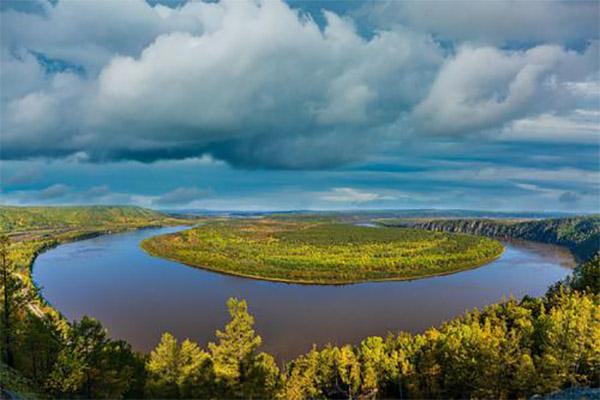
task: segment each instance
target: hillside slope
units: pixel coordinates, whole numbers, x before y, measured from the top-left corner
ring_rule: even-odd
[[[28,207],[0,206],[0,232],[19,232],[24,230],[72,228],[86,226],[109,225],[140,225],[157,223],[166,219],[168,215],[153,210],[132,206],[92,206],[46,207]]]
[[[570,249],[579,260],[588,260],[600,249],[600,216],[590,216],[588,217],[576,217],[525,221],[482,219],[437,219],[397,221],[393,222],[382,222],[387,226],[408,226],[437,231],[466,233],[501,238],[512,238],[536,241],[564,246]]]

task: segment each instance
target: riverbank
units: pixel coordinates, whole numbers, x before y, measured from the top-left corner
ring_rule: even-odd
[[[509,238],[526,240],[559,245],[568,248],[575,256],[579,262],[583,262],[593,257],[598,250],[598,243],[600,243],[600,215],[592,215],[591,216],[536,220],[524,220],[504,219],[500,220],[476,218],[456,218],[452,219],[438,218],[379,219],[378,223],[383,226],[394,227],[410,227],[442,232],[463,233],[504,239]]]

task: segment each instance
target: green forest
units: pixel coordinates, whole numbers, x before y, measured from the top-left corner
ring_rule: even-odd
[[[0,231],[16,233],[24,230],[28,231],[36,229],[50,229],[54,230],[67,228],[96,227],[103,225],[117,227],[121,225],[134,226],[138,225],[149,226],[165,222],[169,217],[162,213],[148,209],[132,206],[113,206],[65,207],[26,207],[0,206]]]
[[[142,248],[153,255],[171,259],[190,265],[225,273],[261,279],[300,283],[336,284],[371,281],[411,279],[454,272],[483,265],[499,256],[503,249],[498,241],[487,238],[461,234],[451,234],[408,228],[372,228],[332,222],[318,222],[268,219],[255,220],[240,220],[212,223],[187,231],[150,238],[142,242]]]
[[[137,353],[126,341],[113,339],[97,320],[89,317],[71,323],[40,298],[30,280],[29,269],[36,254],[46,246],[79,238],[78,232],[106,232],[107,226],[100,224],[92,231],[87,219],[71,225],[72,231],[37,234],[33,228],[27,235],[0,235],[0,284],[2,288],[0,323],[0,381],[3,392],[15,398],[273,398],[288,399],[333,398],[367,399],[380,398],[524,398],[574,387],[598,387],[600,380],[600,253],[581,263],[566,281],[558,282],[541,298],[512,299],[470,312],[416,335],[400,332],[384,337],[369,337],[354,345],[317,347],[283,365],[260,349],[262,340],[253,327],[252,305],[234,297],[228,301],[229,322],[215,334],[214,340],[204,347],[190,339],[180,341],[166,332],[150,354]],[[332,245],[353,239],[360,231],[353,228],[333,239],[329,233],[344,229],[338,224],[314,225],[305,226],[306,232],[271,227],[267,236],[274,234],[302,245],[327,242]],[[395,235],[395,229],[362,228],[378,234],[367,243],[376,245]],[[414,239],[427,237],[426,232],[398,229],[399,234]],[[190,222],[164,215],[164,224]],[[129,228],[150,223],[140,215]],[[191,318],[203,318],[200,311]],[[447,234],[435,233],[441,239]]]
[[[590,259],[597,250],[600,239],[600,215],[590,215],[592,216],[545,219],[504,219],[500,220],[476,218],[456,218],[450,219],[438,218],[382,219],[378,222],[384,226],[409,227],[448,232],[456,232],[495,237],[513,238],[537,241],[565,246],[571,250],[575,256],[582,260]]]

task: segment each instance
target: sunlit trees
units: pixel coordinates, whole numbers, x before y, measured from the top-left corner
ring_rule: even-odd
[[[238,220],[221,223],[214,222],[191,230],[146,239],[140,245],[151,254],[214,270],[238,275],[295,282],[332,284],[376,280],[403,279],[427,276],[473,268],[491,261],[501,254],[503,248],[499,242],[493,239],[466,235],[432,232],[415,229],[384,228],[376,229],[338,223],[308,222],[294,222],[267,219],[259,221]]]
[[[151,353],[146,364],[147,375],[146,386],[146,394],[151,397],[164,398],[203,398],[208,397],[231,398],[273,398],[280,384],[280,372],[274,360],[269,354],[257,352],[262,340],[253,330],[254,319],[248,312],[246,301],[231,298],[227,303],[231,320],[222,331],[216,331],[217,343],[209,343],[209,352],[204,351],[194,342],[187,340],[178,345],[177,340],[169,333],[164,334],[159,344]]]
[[[524,299],[521,303],[513,299],[503,303],[487,307],[482,311],[475,310],[436,329],[431,329],[420,335],[412,336],[404,333],[386,338],[367,338],[358,346],[326,347],[321,350],[315,349],[291,362],[286,369],[281,397],[296,399],[328,397],[361,398],[527,398],[536,393],[546,393],[572,386],[586,385],[597,386],[600,381],[600,303],[598,295],[585,294],[575,291],[564,291],[550,299]]]
[[[582,384],[587,385],[597,385],[600,380],[600,304],[598,296],[586,296],[577,292],[571,293],[561,292],[552,301],[553,307],[542,311],[536,322],[536,340],[534,345],[538,350],[537,359],[538,391],[546,392],[558,389],[566,385]]]
[[[261,338],[255,334],[253,327],[254,319],[248,312],[246,301],[230,298],[227,303],[231,319],[223,331],[216,331],[217,342],[208,345],[212,358],[216,383],[222,397],[258,398],[271,397],[278,384],[279,371],[272,356],[265,353],[258,353],[257,349],[261,343]]]
[[[212,362],[209,355],[194,342],[187,340],[178,345],[177,340],[169,333],[165,333],[157,347],[152,351],[146,364],[148,374],[146,382],[146,393],[149,397],[166,398],[195,398],[209,396],[214,378],[212,372]]]

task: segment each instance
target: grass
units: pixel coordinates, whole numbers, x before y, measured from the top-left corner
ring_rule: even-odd
[[[406,280],[451,273],[480,266],[498,257],[503,251],[502,245],[494,239],[466,235],[445,233],[405,228],[373,228],[321,221],[296,221],[288,219],[280,220],[266,218],[213,223],[187,231],[150,238],[142,242],[141,247],[152,255],[170,259],[197,267],[224,273],[264,280],[311,284],[342,284],[369,281]]]

